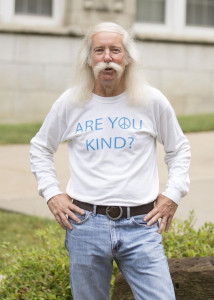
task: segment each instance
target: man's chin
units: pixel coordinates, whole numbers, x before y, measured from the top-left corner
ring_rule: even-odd
[[[105,72],[104,74],[103,72],[97,77],[104,81],[112,81],[116,79],[117,77],[117,76],[116,72],[108,73]]]

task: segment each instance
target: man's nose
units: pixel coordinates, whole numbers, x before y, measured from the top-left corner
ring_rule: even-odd
[[[109,49],[105,49],[104,54],[104,62],[108,62],[107,63],[112,61],[111,53]]]

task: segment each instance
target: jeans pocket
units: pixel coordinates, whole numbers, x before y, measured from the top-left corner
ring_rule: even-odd
[[[146,214],[141,215],[133,216],[131,219],[132,223],[138,226],[148,228],[157,227],[158,225],[158,221],[153,224],[149,226],[147,225],[148,221],[144,221],[144,216],[145,218]]]
[[[69,216],[68,221],[73,225],[80,225],[88,221],[92,214],[90,211],[84,210],[85,211],[85,215],[81,215],[76,212],[73,211],[73,213],[77,216],[80,221],[81,222],[77,222],[72,219]]]

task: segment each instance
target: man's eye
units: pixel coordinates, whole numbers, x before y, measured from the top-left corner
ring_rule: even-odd
[[[118,48],[113,48],[112,51],[114,53],[120,53],[120,49]]]
[[[104,51],[101,49],[95,49],[95,53],[102,53]]]

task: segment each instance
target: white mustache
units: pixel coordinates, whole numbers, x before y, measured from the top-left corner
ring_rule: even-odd
[[[111,68],[115,70],[117,74],[117,77],[120,78],[123,72],[123,68],[119,65],[113,62],[108,63],[102,62],[99,63],[95,66],[93,72],[94,70],[94,75],[96,80],[100,72],[106,69],[107,68]]]

